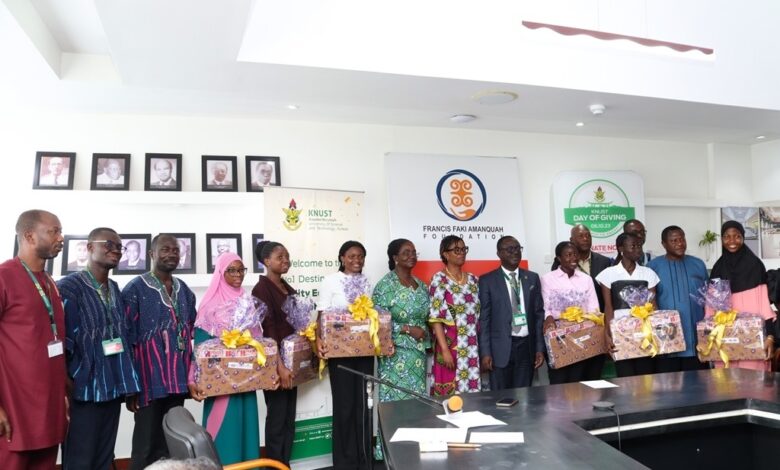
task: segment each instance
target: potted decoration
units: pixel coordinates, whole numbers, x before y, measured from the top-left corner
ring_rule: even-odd
[[[718,239],[718,234],[710,230],[706,230],[699,242],[699,246],[705,248],[706,253],[707,261],[711,260],[714,254],[715,250],[715,244]]]

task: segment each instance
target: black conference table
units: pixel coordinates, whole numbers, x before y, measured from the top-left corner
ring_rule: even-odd
[[[481,411],[507,423],[507,425],[472,428],[478,432],[524,431],[525,444],[483,444],[480,449],[451,449],[446,452],[420,453],[417,442],[388,442],[398,428],[440,428],[453,426],[437,418],[444,411],[415,400],[379,403],[378,414],[388,468],[407,470],[422,469],[617,469],[657,468],[670,469],[759,469],[777,468],[780,456],[780,374],[740,369],[720,369],[691,372],[670,373],[611,379],[619,388],[593,389],[579,383],[535,387],[464,395],[464,411]],[[619,415],[622,452],[618,450],[617,422],[614,413],[592,409],[595,401],[611,401]],[[511,408],[497,408],[494,403],[500,398],[515,397],[519,403]]]

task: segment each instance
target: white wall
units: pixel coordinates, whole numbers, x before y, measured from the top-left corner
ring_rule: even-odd
[[[13,227],[19,211],[36,207],[52,210],[60,216],[66,234],[82,234],[99,225],[111,226],[121,233],[198,232],[199,272],[205,272],[205,233],[242,232],[244,237],[244,259],[251,263],[249,236],[262,231],[262,194],[200,194],[200,155],[239,155],[239,187],[244,190],[243,155],[276,155],[282,158],[282,180],[285,186],[365,190],[367,273],[377,280],[386,268],[384,257],[389,231],[383,156],[388,152],[505,156],[517,156],[522,188],[528,240],[522,240],[532,269],[546,271],[545,261],[557,241],[553,239],[550,187],[555,173],[565,170],[634,170],[644,178],[647,199],[673,200],[646,210],[649,249],[661,254],[660,230],[668,224],[680,224],[688,233],[690,252],[699,253],[696,241],[706,229],[718,230],[713,208],[680,207],[685,201],[712,198],[739,201],[751,199],[751,155],[748,147],[552,135],[446,129],[155,115],[67,115],[14,112],[0,115],[0,171],[3,175],[0,248],[10,258],[13,245]],[[75,189],[83,191],[35,191],[31,190],[35,151],[75,151],[77,155]],[[184,153],[183,189],[197,194],[142,193],[145,152]],[[88,192],[92,152],[132,153],[131,192]],[[116,453],[120,458],[129,456],[132,417],[123,414]],[[205,275],[183,275],[200,295],[209,279]],[[760,194],[767,194],[771,188],[756,187]],[[776,166],[754,155],[763,165]],[[254,276],[248,276],[247,285],[254,283]]]

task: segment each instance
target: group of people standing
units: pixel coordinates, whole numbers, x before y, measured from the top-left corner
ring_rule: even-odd
[[[205,400],[203,420],[224,464],[258,458],[260,440],[256,392],[208,398],[193,378],[193,346],[216,336],[226,327],[212,313],[251,295],[242,287],[247,268],[237,254],[224,253],[217,259],[213,278],[197,309],[194,292],[173,274],[179,263],[179,246],[174,235],[158,234],[151,243],[152,270],[131,280],[122,290],[109,276],[125,249],[116,231],[102,226],[89,233],[87,267],[55,283],[44,269],[45,261],[58,255],[63,245],[62,227],[56,215],[35,209],[20,214],[16,227],[20,255],[0,265],[0,459],[8,469],[52,469],[62,442],[64,469],[107,468],[112,460],[122,402],[134,413],[132,469],[140,469],[168,454],[161,426],[164,413],[188,399]],[[617,240],[618,257],[615,261],[591,251],[591,234],[585,225],[573,226],[570,240],[557,244],[552,271],[542,276],[520,267],[523,248],[515,237],[505,236],[497,241],[498,268],[479,277],[463,270],[469,249],[458,235],[442,238],[439,251],[443,266],[427,284],[412,274],[419,256],[412,241],[396,239],[387,246],[388,271],[374,287],[363,273],[367,250],[357,241],[347,241],[339,251],[339,271],[323,278],[317,310],[345,309],[359,296],[366,295],[391,314],[395,354],[377,359],[379,377],[415,392],[442,396],[482,390],[482,373],[488,373],[491,390],[530,386],[535,372],[545,361],[544,331],[554,327],[561,314],[548,301],[557,291],[581,291],[585,310],[605,312],[607,342],[611,345],[608,323],[627,314],[629,308],[617,294],[623,285],[643,285],[654,293],[657,308],[679,310],[687,349],[671,355],[616,362],[618,376],[701,368],[695,352],[695,323],[708,314],[691,298],[709,278],[703,262],[687,254],[684,230],[670,225],[660,234],[666,254],[651,260],[643,250],[646,233],[641,221],[631,220]],[[372,454],[362,380],[338,367],[343,365],[367,374],[374,374],[374,357],[329,359],[328,363],[333,403],[333,460],[335,469],[365,469]],[[733,308],[760,315],[767,320],[767,358],[772,350],[774,313],[769,304],[764,265],[744,244],[744,228],[734,221],[722,225],[723,254],[710,275],[731,281]],[[282,308],[288,297],[298,294],[283,278],[290,268],[290,254],[280,242],[262,241],[254,250],[266,269],[250,293],[265,305],[263,334],[279,343],[294,331]],[[265,424],[266,456],[289,464],[292,450],[297,394],[291,371],[278,361],[279,389],[263,392],[268,412]],[[600,378],[605,359],[602,355],[549,372],[551,384]],[[409,398],[405,392],[380,384],[379,395],[381,402]],[[432,348],[431,386],[428,389],[426,359]],[[317,339],[314,347],[318,356],[327,356],[327,346]],[[766,364],[756,361],[731,366],[759,368]],[[381,459],[379,444],[372,453]]]

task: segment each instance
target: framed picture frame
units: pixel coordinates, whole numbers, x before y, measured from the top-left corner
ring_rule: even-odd
[[[280,156],[246,156],[245,166],[246,174],[246,186],[248,192],[262,192],[266,186],[281,186]]]
[[[75,170],[76,154],[71,152],[48,152],[40,151],[36,153],[33,189],[49,189],[72,190]]]
[[[170,235],[176,236],[179,247],[180,257],[179,264],[175,272],[178,274],[194,274],[197,272],[196,255],[196,233],[171,233]]]
[[[214,234],[206,234],[206,241],[207,273],[214,273],[216,259],[224,252],[232,252],[243,258],[242,256],[241,233],[216,233]]]
[[[145,156],[145,170],[144,191],[181,191],[182,158],[182,154],[147,153]]]
[[[81,271],[85,269],[89,260],[89,253],[87,247],[88,235],[65,235],[64,240],[61,273],[64,276],[74,272]]]
[[[47,259],[45,263],[44,269],[51,275],[53,274],[53,259]],[[17,240],[15,233],[14,236],[14,242],[13,255],[14,259],[18,254],[19,250],[18,238]]]
[[[259,243],[264,240],[264,234],[252,234],[252,255],[253,261],[252,268],[252,272],[258,274],[264,274],[266,268],[258,258],[257,255],[256,248]]]
[[[92,168],[90,190],[129,190],[130,163],[131,154],[121,154],[93,153]]]
[[[125,249],[116,268],[113,271],[114,274],[142,274],[150,270],[151,262],[149,255],[149,251],[151,248],[151,234],[119,234]]]
[[[202,155],[202,191],[227,192],[237,192],[237,156],[224,156]]]

